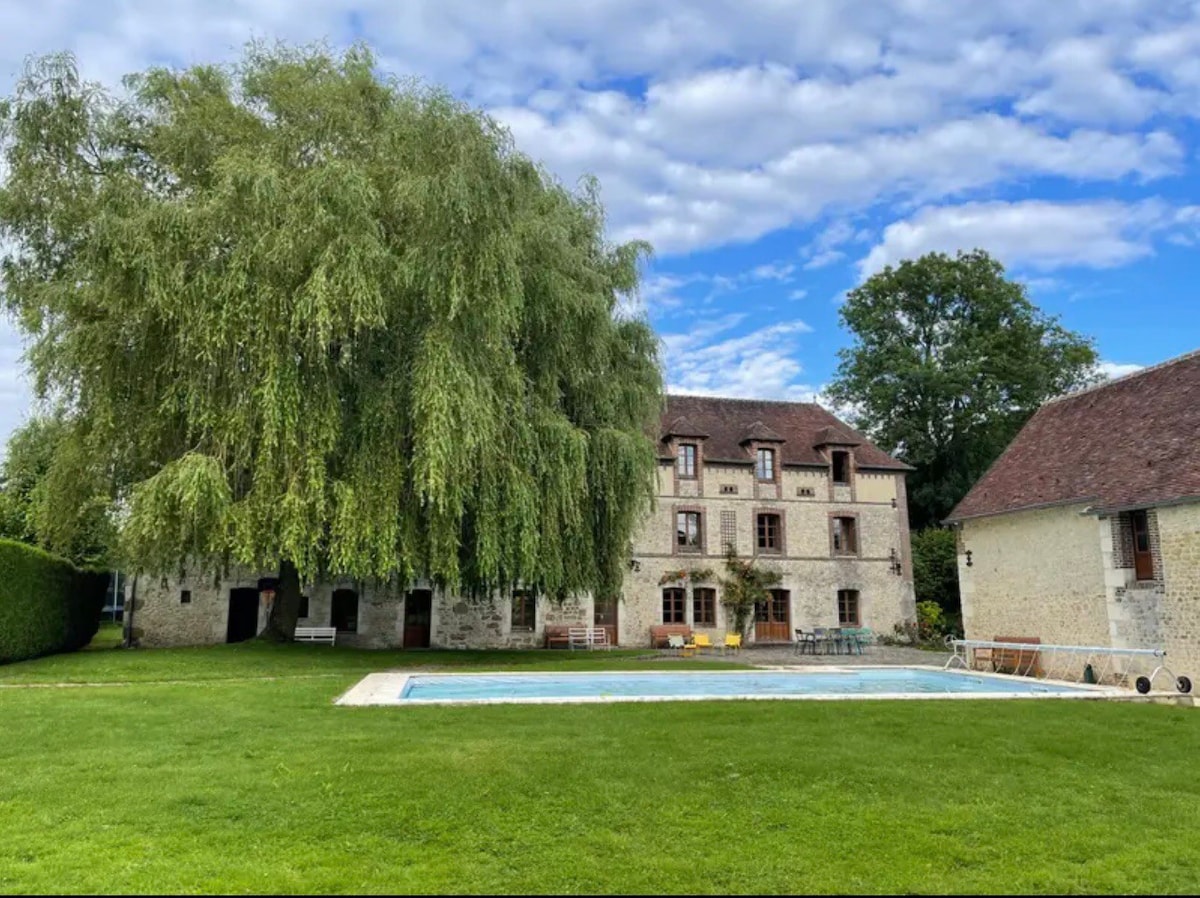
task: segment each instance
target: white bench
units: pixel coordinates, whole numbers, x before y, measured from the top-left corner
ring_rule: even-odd
[[[569,646],[573,651],[576,647],[592,649],[601,648],[606,649],[612,648],[607,637],[607,630],[601,627],[572,627],[568,629]]]
[[[293,639],[297,642],[308,642],[327,643],[334,646],[337,632],[336,627],[296,627]]]

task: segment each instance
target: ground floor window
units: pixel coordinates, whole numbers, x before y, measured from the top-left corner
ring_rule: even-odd
[[[356,591],[349,589],[337,589],[332,593],[331,612],[331,625],[341,632],[357,632],[359,598]]]
[[[839,626],[860,626],[860,611],[859,592],[855,590],[838,590],[838,610]]]
[[[716,622],[715,615],[716,601],[715,597],[716,593],[715,588],[693,588],[693,626],[715,626]]]
[[[664,624],[676,623],[680,624],[685,623],[685,590],[681,588],[668,588],[663,590],[662,597],[663,602],[662,619]]]
[[[536,598],[531,592],[518,590],[513,592],[511,608],[511,629],[530,631],[535,630],[536,608]]]

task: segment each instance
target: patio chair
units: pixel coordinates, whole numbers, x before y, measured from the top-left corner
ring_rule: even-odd
[[[875,639],[873,631],[868,627],[859,627],[856,632],[856,636],[860,649],[864,650],[869,647],[875,644]]]
[[[694,643],[687,643],[682,635],[676,634],[672,634],[668,636],[668,649],[673,651],[677,650],[683,656],[689,656],[694,653],[695,649]]]
[[[742,638],[741,634],[731,633],[727,633],[722,646],[722,653],[729,651],[739,652],[742,646]]]
[[[714,647],[710,637],[706,634],[699,633],[693,636],[693,643],[696,650],[698,652],[702,649],[711,651]]]
[[[796,654],[803,654],[806,650],[811,654],[816,654],[816,640],[813,632],[807,632],[797,627],[794,631],[795,635],[794,650]]]
[[[823,654],[830,654],[833,644],[831,637],[826,628],[817,627],[812,630],[814,641],[814,654],[816,646],[820,648]]]
[[[859,629],[854,627],[842,628],[842,641],[848,654],[863,654],[863,648]]]

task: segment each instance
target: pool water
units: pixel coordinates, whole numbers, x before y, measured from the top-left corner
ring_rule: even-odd
[[[425,674],[409,676],[399,696],[401,703],[460,701],[546,701],[648,699],[749,698],[825,696],[969,694],[981,696],[1048,695],[1080,695],[1090,690],[1014,677],[979,676],[966,673],[908,668],[866,668],[858,670],[810,672],[778,671],[666,672],[605,672],[537,674]]]

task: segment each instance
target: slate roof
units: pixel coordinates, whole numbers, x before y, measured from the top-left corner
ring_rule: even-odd
[[[1097,512],[1161,505],[1200,497],[1200,355],[1200,350],[1142,371],[1046,403],[1032,417],[1011,444],[953,511],[950,521],[1053,505],[1088,503]]]
[[[752,432],[774,434],[780,463],[784,465],[806,465],[827,467],[827,463],[816,450],[818,435],[826,428],[834,428],[856,446],[855,454],[857,467],[905,471],[911,468],[870,443],[865,437],[817,404],[808,403],[693,396],[669,395],[661,420],[659,449],[661,458],[669,458],[664,440],[676,428],[675,421],[682,417],[693,427],[707,434],[703,450],[705,462],[753,462],[749,444],[744,442]]]

